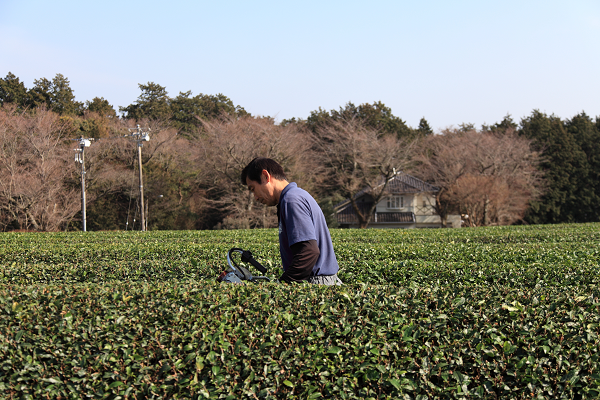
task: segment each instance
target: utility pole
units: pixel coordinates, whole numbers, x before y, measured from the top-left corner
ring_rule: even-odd
[[[80,139],[76,139],[79,144],[79,148],[74,150],[76,153],[75,158],[75,162],[81,163],[81,189],[82,193],[81,197],[82,225],[82,229],[85,233],[87,231],[86,222],[86,202],[85,179],[85,147],[90,147],[92,139],[84,139],[82,136]]]
[[[129,129],[129,132],[133,132],[129,136],[136,140],[138,149],[139,178],[140,205],[141,219],[141,230],[144,231],[146,230],[146,226],[144,210],[143,178],[142,173],[142,151],[143,141],[150,141],[149,134],[150,129],[143,131],[139,124],[133,129]]]

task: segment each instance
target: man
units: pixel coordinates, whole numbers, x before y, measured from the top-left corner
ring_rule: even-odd
[[[307,281],[311,283],[330,285],[339,285],[343,284],[336,275],[339,269],[328,228],[322,211],[312,196],[304,190],[297,187],[296,183],[288,181],[282,167],[272,159],[259,157],[251,161],[243,170],[241,174],[242,184],[247,185],[257,201],[268,206],[277,206],[277,212],[279,224],[279,232],[280,252],[284,271],[279,280],[286,282],[296,282]]]

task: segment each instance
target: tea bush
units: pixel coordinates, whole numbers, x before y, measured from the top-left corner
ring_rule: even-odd
[[[275,230],[190,232],[8,233],[0,235],[0,393],[7,398],[321,398],[597,398],[600,394],[600,308],[598,282],[600,267],[600,224],[444,230],[332,230],[343,286],[281,285],[274,283],[255,285],[218,284],[213,280],[226,265],[225,252],[232,247],[250,249],[275,278],[279,259]]]

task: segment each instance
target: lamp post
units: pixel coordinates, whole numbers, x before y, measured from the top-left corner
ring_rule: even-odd
[[[144,131],[139,124],[134,128],[128,131],[132,133],[128,136],[133,138],[137,143],[138,153],[139,175],[139,183],[140,203],[141,225],[141,230],[144,231],[146,230],[146,224],[144,210],[144,198],[143,187],[142,164],[142,151],[143,141],[150,141],[149,134],[150,129]]]
[[[85,179],[85,148],[90,146],[93,139],[84,139],[82,136],[80,139],[76,139],[79,144],[79,148],[75,149],[75,162],[79,162],[81,165],[81,193],[82,191],[81,200],[82,222],[82,229],[85,233],[87,231],[86,222],[86,202]]]

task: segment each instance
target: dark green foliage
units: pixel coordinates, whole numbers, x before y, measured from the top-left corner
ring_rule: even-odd
[[[599,266],[600,260],[600,231],[597,224],[576,225],[520,226],[468,229],[421,230],[332,230],[332,237],[340,265],[340,276],[345,283],[390,283],[398,285],[499,285],[519,289],[530,289],[540,285],[600,284]],[[212,279],[225,265],[224,256],[230,247],[248,248],[256,252],[258,259],[270,266],[280,264],[276,230],[258,230],[228,231],[167,231],[147,233],[133,232],[86,232],[36,234],[8,233],[0,235],[0,283],[29,284],[60,282],[84,282],[105,283],[120,280],[162,281],[176,279]],[[279,271],[272,270],[274,277]]]
[[[467,132],[475,130],[475,125],[472,123],[461,123],[457,126],[459,126],[459,131],[463,132]]]
[[[165,157],[159,160],[151,160],[144,167],[144,173],[146,177],[146,216],[148,223],[148,230],[187,229],[197,228],[195,225],[201,218],[190,205],[188,201],[193,194],[197,170],[192,164],[184,168],[177,168],[172,157]]]
[[[40,79],[34,80],[34,87],[28,90],[27,95],[27,100],[26,105],[32,108],[39,107],[44,105],[51,110],[51,98],[52,82],[46,78],[42,78]]]
[[[64,114],[69,115],[80,114],[82,110],[82,103],[75,101],[75,97],[73,91],[70,87],[70,83],[68,79],[61,74],[57,74],[52,82],[52,102],[51,106],[52,110],[62,115]]]
[[[74,125],[79,129],[76,129],[76,136],[79,137],[92,138],[97,139],[109,137],[111,131],[107,125],[105,118],[101,117],[96,117],[87,115],[87,118],[78,118],[73,121]]]
[[[316,132],[319,128],[328,124],[332,116],[325,109],[324,111],[320,106],[318,110],[312,111],[306,121],[306,125],[308,126],[311,131]]]
[[[9,103],[14,104],[21,109],[26,107],[33,108],[44,106],[48,109],[62,115],[78,115],[82,113],[83,109],[83,103],[75,101],[75,96],[70,86],[70,82],[66,77],[59,73],[51,80],[44,78],[34,80],[34,85],[31,89],[27,90],[22,82],[13,74],[9,72],[5,78],[0,80],[0,104]]]
[[[184,134],[193,135],[198,134],[202,129],[202,124],[201,120],[209,120],[215,118],[219,118],[225,115],[236,116],[240,117],[246,115],[250,115],[240,106],[235,106],[231,100],[222,94],[214,95],[207,95],[201,94],[191,97],[193,92],[189,91],[184,93],[182,92],[175,98],[170,101],[172,117],[171,119],[174,127]]]
[[[0,290],[0,333],[3,337],[0,388],[6,396],[24,395],[75,398],[91,395],[96,398],[130,395],[139,398],[189,398],[250,397],[252,392],[259,398],[396,398],[404,396],[495,398],[515,397],[570,398],[595,398],[600,390],[598,325],[600,321],[597,288],[538,289],[525,292],[507,289],[467,288],[402,288],[359,284],[341,288],[262,286],[226,286],[208,283],[84,285],[26,288],[6,286]]]
[[[573,211],[575,221],[600,221],[600,130],[596,124],[584,113],[582,113],[565,122],[566,130],[571,134],[581,150],[585,155],[585,160],[581,161],[580,184],[575,193],[577,205]]]
[[[134,229],[130,226],[126,227],[128,207],[130,203],[130,198],[122,192],[107,194],[96,199],[87,206],[86,214],[87,230],[92,231],[98,231],[103,230],[112,231],[117,230]],[[75,226],[75,230],[81,230],[81,213],[78,213],[74,219],[76,221]],[[135,212],[136,201],[133,200],[133,205],[131,210],[132,216]],[[130,224],[132,223],[133,217],[130,217]],[[139,211],[137,217],[139,222]],[[136,229],[141,229],[138,225]]]
[[[70,82],[66,77],[59,73],[51,81],[45,78],[34,80],[34,86],[27,93],[27,98],[26,105],[31,108],[45,106],[49,109],[61,115],[77,115],[82,113],[83,107],[83,103],[75,101],[75,96],[70,86]]]
[[[598,285],[600,232],[598,224],[441,230],[333,230],[332,234],[345,286],[332,288],[302,285],[228,285],[214,283],[215,275],[225,267],[224,252],[231,247],[251,248],[260,261],[273,270],[278,256],[276,230],[189,232],[145,232],[42,234],[13,233],[0,235],[0,393],[6,398],[117,398],[279,398],[284,399],[331,398],[597,398],[600,393],[599,339],[600,309]]]
[[[34,80],[34,85],[31,89],[27,90],[22,82],[13,74],[9,72],[5,78],[0,80],[0,104],[14,104],[20,109],[27,108],[33,108],[44,106],[48,109],[62,115],[78,115],[83,112],[83,103],[75,101],[75,96],[70,86],[70,82],[66,77],[59,73],[51,80],[44,78]]]
[[[214,95],[208,95],[200,94],[192,97],[192,91],[182,92],[175,98],[169,98],[166,88],[152,82],[145,85],[138,84],[142,92],[134,104],[119,108],[125,118],[139,120],[143,118],[147,118],[155,120],[168,121],[183,134],[189,136],[197,136],[202,129],[202,121],[222,117],[226,115],[237,117],[249,115],[242,106],[235,106],[231,100],[222,94]]]
[[[490,131],[498,133],[502,133],[511,130],[515,130],[518,128],[518,124],[514,122],[510,114],[507,114],[500,123],[496,123],[490,126],[482,125],[482,131]]]
[[[424,117],[420,119],[420,120],[418,128],[416,129],[416,133],[420,136],[429,136],[434,134],[433,130],[430,126],[426,119]]]
[[[534,144],[544,157],[540,168],[544,171],[547,186],[545,194],[541,200],[532,203],[525,220],[530,223],[591,222],[600,220],[599,204],[598,200],[600,196],[598,174],[598,141],[600,137],[600,131],[585,114],[578,115],[570,121],[563,122],[560,118],[553,116],[548,116],[535,110],[531,116],[522,121],[520,133],[534,140]]]
[[[285,126],[290,125],[297,124],[301,125],[306,124],[306,120],[304,120],[300,118],[293,117],[290,119],[283,119],[280,124],[281,126]]]
[[[410,137],[414,136],[414,132],[400,118],[393,115],[391,109],[383,104],[379,101],[372,104],[365,103],[357,107],[352,102],[348,102],[344,108],[340,107],[339,111],[335,110],[328,112],[320,108],[316,111],[312,111],[306,122],[308,128],[315,132],[322,126],[327,124],[334,120],[349,120],[357,118],[363,121],[368,127],[379,130],[384,133],[397,135],[399,137]]]
[[[116,117],[116,113],[112,105],[106,100],[102,96],[101,98],[95,97],[91,101],[86,101],[86,108],[88,111],[98,113],[102,117],[108,118],[112,118]]]
[[[27,96],[26,97],[27,91],[25,87],[23,82],[20,82],[19,78],[10,72],[9,72],[6,77],[0,80],[0,104],[13,104],[20,108],[24,106],[26,102]]]
[[[149,82],[146,84],[138,84],[139,87],[142,92],[136,101],[136,102],[126,107],[120,107],[120,110],[125,118],[130,119],[139,120],[143,118],[147,118],[157,120],[167,120],[171,115],[168,93],[165,88],[153,82]]]

